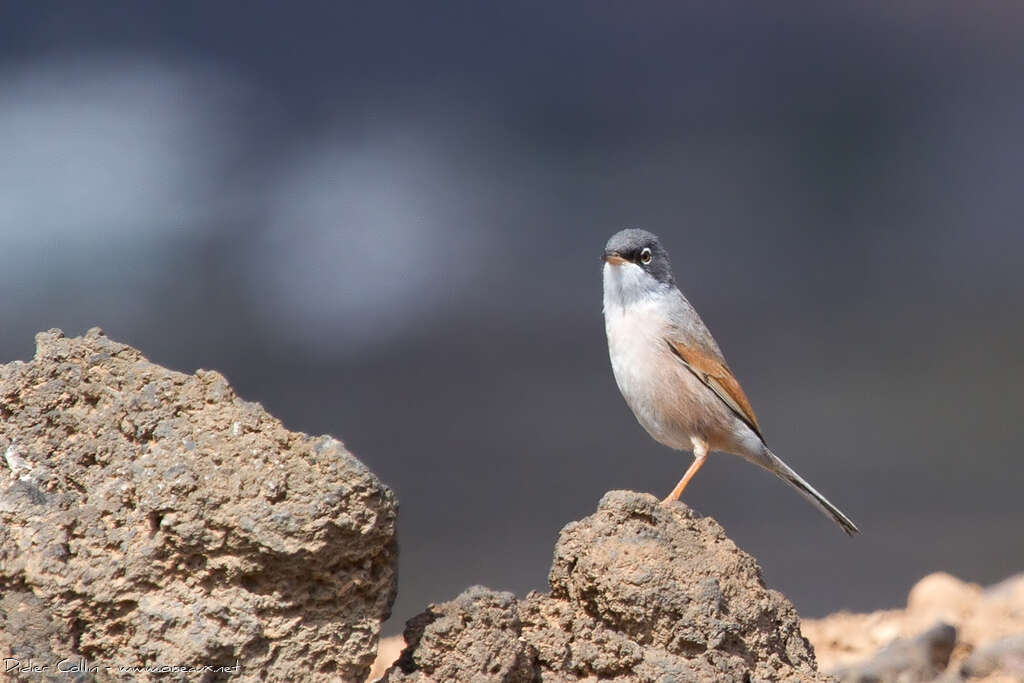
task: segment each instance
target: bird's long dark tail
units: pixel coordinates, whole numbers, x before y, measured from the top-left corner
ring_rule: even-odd
[[[860,532],[856,525],[842,512],[778,457],[765,447],[763,457],[752,460],[757,464],[773,473],[802,495],[807,500],[842,528],[844,532],[851,536]]]

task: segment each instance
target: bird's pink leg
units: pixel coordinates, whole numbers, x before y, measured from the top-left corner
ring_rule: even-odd
[[[663,505],[678,500],[688,483],[704,463],[707,458],[709,451],[708,444],[702,440],[696,439],[692,439],[694,450],[694,460],[682,478],[671,492],[662,502]]]

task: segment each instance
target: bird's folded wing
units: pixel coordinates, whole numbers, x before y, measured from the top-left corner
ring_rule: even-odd
[[[739,383],[725,363],[680,342],[666,339],[669,348],[698,379],[712,390],[723,403],[741,420],[746,424],[764,441],[755,415],[751,405]]]

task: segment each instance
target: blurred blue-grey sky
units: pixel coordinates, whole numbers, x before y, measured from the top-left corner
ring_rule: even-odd
[[[74,335],[95,324],[175,369],[220,369],[245,399],[260,401],[290,428],[337,435],[396,490],[401,502],[401,584],[392,630],[422,607],[478,582],[519,592],[544,587],[553,542],[562,524],[591,512],[603,491],[620,487],[666,494],[690,461],[651,442],[627,410],[610,375],[601,317],[599,254],[609,234],[632,224],[660,233],[673,258],[678,282],[704,316],[749,394],[773,449],[862,525],[864,535],[851,541],[775,479],[730,456],[716,456],[685,494],[688,503],[718,519],[805,615],[892,605],[924,572],[941,569],[984,583],[1024,568],[1024,426],[1014,389],[1023,383],[1024,6],[943,2],[829,4],[523,3],[40,2],[4,4],[0,21],[0,361],[28,358],[35,331],[57,326]]]

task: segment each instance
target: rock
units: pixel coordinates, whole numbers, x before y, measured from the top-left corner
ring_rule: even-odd
[[[429,673],[432,681],[465,681],[486,679],[511,683],[525,683],[534,679],[536,653],[532,646],[520,639],[522,628],[516,598],[510,593],[500,593],[477,586],[468,589],[454,600],[444,605],[442,610],[430,609],[409,621],[404,635],[409,645],[395,665],[406,674],[419,670]],[[428,632],[428,638],[443,638],[449,648],[424,648],[414,655],[417,646]]]
[[[804,631],[814,646],[821,669],[841,675],[859,663],[873,659],[878,651],[889,646],[898,639],[909,640],[940,620],[956,628],[958,635],[943,680],[961,680],[961,668],[975,652],[984,652],[989,644],[1024,632],[1024,574],[1019,574],[987,588],[964,582],[943,572],[923,577],[910,591],[906,609],[881,611],[868,614],[839,613],[819,620],[804,621]],[[982,670],[981,659],[976,659],[968,668],[975,666]],[[996,673],[992,681],[1007,680]]]
[[[378,647],[378,653],[368,677],[368,681],[376,681],[382,678],[387,669],[391,667],[397,660],[405,647],[404,638],[400,635],[394,635],[381,638]]]
[[[363,680],[373,660],[381,621],[389,615],[396,585],[396,504],[393,493],[335,439],[290,432],[257,404],[239,400],[221,375],[203,370],[189,376],[149,363],[139,352],[92,329],[82,338],[67,339],[57,330],[38,335],[35,360],[0,366],[0,511],[0,653],[27,665],[54,667],[61,658],[86,659],[99,680],[137,677],[117,672],[120,665],[183,666],[240,666],[242,678],[334,680]],[[226,677],[224,672],[206,672],[195,681]]]
[[[957,630],[949,624],[940,623],[913,638],[895,640],[866,661],[841,668],[832,672],[843,683],[921,683],[934,680],[945,671],[956,642]]]
[[[524,599],[476,587],[449,602],[433,606],[408,622],[405,633],[407,648],[383,680],[409,682],[463,680],[504,682],[597,680],[640,681],[717,680],[727,681],[774,680],[812,681],[829,679],[816,671],[813,651],[802,635],[795,608],[782,595],[765,587],[757,563],[728,539],[716,521],[696,515],[682,503],[663,506],[651,495],[620,491],[604,495],[595,514],[566,526],[559,535],[549,576],[550,594],[532,593]]]
[[[945,616],[954,620],[960,615],[967,613],[983,592],[980,586],[962,581],[947,573],[937,572],[922,578],[909,592],[907,600],[907,611],[925,613],[939,617]]]
[[[977,678],[991,676],[998,674],[1012,677],[1016,680],[1024,680],[1024,633],[1018,635],[1001,638],[980,648],[972,653],[963,663],[960,670],[961,676],[969,678]]]

